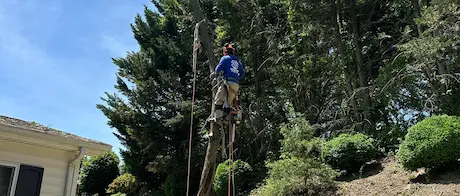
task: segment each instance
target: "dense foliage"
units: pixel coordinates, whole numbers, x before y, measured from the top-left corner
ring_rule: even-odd
[[[334,180],[337,174],[333,169],[322,163],[312,159],[297,158],[293,157],[293,158],[284,159],[268,164],[269,169],[270,169],[268,177],[265,182],[265,185],[258,188],[251,193],[253,195],[274,196],[301,195],[305,196],[316,195],[332,195],[336,189],[336,184]]]
[[[236,194],[234,195],[247,195],[248,190],[252,190],[254,183],[255,185],[251,166],[246,162],[239,160],[233,161],[232,167],[234,178]],[[228,184],[229,160],[228,160],[218,165],[216,173],[214,184],[214,189],[217,196],[226,196],[228,193]]]
[[[212,44],[219,50],[224,42],[235,41],[242,61],[247,73],[242,83],[239,98],[244,112],[244,122],[237,128],[235,157],[251,165],[259,183],[268,176],[267,182],[277,183],[278,171],[288,172],[300,161],[305,170],[301,175],[321,175],[326,182],[330,173],[319,174],[316,169],[330,171],[327,167],[318,162],[321,154],[321,143],[344,133],[360,132],[375,139],[375,146],[379,152],[395,151],[404,137],[408,128],[427,116],[438,114],[459,115],[460,47],[460,12],[458,0],[423,0],[419,1],[403,0],[254,0],[236,1],[232,0],[198,1],[174,0],[152,0],[158,13],[146,7],[144,13],[136,17],[132,26],[134,36],[140,47],[138,51],[129,52],[123,57],[113,58],[114,64],[118,67],[116,89],[118,93],[106,95],[98,108],[108,117],[108,124],[116,130],[115,134],[125,147],[121,154],[126,165],[125,170],[137,178],[140,193],[170,194],[181,194],[185,192],[187,171],[187,149],[192,89],[192,53],[193,31],[196,21],[191,2],[199,2],[209,27]],[[206,47],[201,49],[198,55],[196,105],[193,132],[193,153],[191,163],[191,194],[197,192],[207,144],[205,121],[209,115],[211,100],[211,91]],[[292,111],[303,114],[296,123],[289,124]],[[304,176],[296,176],[303,180],[309,185],[310,181]],[[273,162],[271,169],[266,167],[265,161]],[[214,55],[220,57],[221,51],[217,50]],[[307,127],[300,119],[311,125]],[[278,129],[285,122],[284,128]]]
[[[335,193],[336,185],[334,181],[338,173],[328,166],[320,161],[321,147],[322,140],[313,137],[314,130],[305,119],[302,115],[296,114],[291,112],[291,116],[286,124],[281,125],[281,133],[283,133],[281,152],[281,159],[267,163],[267,168],[269,169],[268,176],[262,185],[251,193],[253,195],[276,196],[281,195],[329,195]]]
[[[437,168],[456,161],[460,158],[460,117],[456,117],[444,115],[439,116],[435,116],[427,118],[413,126],[409,128],[408,133],[403,141],[397,154],[400,161],[404,167],[411,170],[415,170],[419,168]]]
[[[321,155],[321,150],[322,140],[318,138],[314,138],[314,129],[303,116],[289,118],[288,122],[281,125],[280,131],[284,138],[281,141],[281,152],[284,156],[309,157],[309,158],[318,157],[318,159]]]
[[[325,143],[322,150],[322,156],[325,162],[332,166],[333,168],[338,169],[344,170],[348,172],[352,172],[356,171],[362,167],[365,163],[372,160],[377,157],[377,153],[376,149],[373,144],[373,140],[365,135],[359,133],[354,135],[348,134],[342,134],[335,138]]]
[[[78,188],[79,195],[92,195],[97,194],[100,196],[107,195],[106,192],[113,180],[117,178],[119,174],[119,170],[118,166],[119,164],[119,160],[116,154],[111,152],[95,157],[85,158],[82,163],[83,164],[81,170]]]
[[[181,187],[185,182],[186,179],[185,176],[177,176],[177,174],[170,174],[172,175],[168,175],[164,185],[164,195],[167,196],[185,195],[186,189],[185,191],[184,187]]]
[[[107,193],[114,194],[120,193],[129,196],[135,195],[136,191],[136,189],[138,186],[135,176],[132,175],[128,173],[126,173],[119,176],[108,186]]]

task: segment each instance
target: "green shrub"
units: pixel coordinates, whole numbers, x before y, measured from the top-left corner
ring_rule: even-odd
[[[126,196],[126,194],[122,193],[118,193],[114,194],[111,194],[111,196]]]
[[[279,196],[302,195],[306,196],[313,195],[332,195],[336,190],[336,184],[334,180],[338,174],[338,173],[326,165],[314,159],[309,159],[292,157],[292,158],[280,160],[266,165],[270,168],[269,177],[265,180],[265,184],[251,192],[251,195],[258,196]]]
[[[184,181],[185,177],[186,176],[182,177],[178,176],[180,174],[174,173],[176,174],[171,174],[167,176],[164,187],[164,192],[166,196],[171,196],[186,195],[186,182]]]
[[[313,139],[305,143],[305,156],[303,157],[312,158],[316,158],[319,160],[321,159],[322,151],[322,147],[325,141],[323,139],[319,138],[313,138]]]
[[[121,193],[129,195],[133,195],[133,194],[136,190],[137,186],[137,182],[136,177],[128,173],[126,173],[116,178],[108,187],[108,188],[107,192],[112,194]]]
[[[291,156],[307,158],[321,158],[321,148],[323,141],[319,138],[314,138],[314,128],[310,125],[306,119],[301,116],[299,117],[289,119],[289,123],[284,124],[280,127],[280,131],[284,137],[281,141],[282,148],[281,149],[281,153],[285,156]]]
[[[119,175],[119,169],[118,167],[119,163],[119,159],[117,155],[113,152],[108,152],[99,156],[89,157],[85,157],[82,161],[82,169],[81,169],[78,190],[80,194],[92,195],[96,194],[101,195],[105,195],[109,184],[111,184]]]
[[[250,190],[252,185],[251,179],[253,179],[252,170],[251,166],[247,163],[240,160],[235,160],[232,167],[234,174],[235,187],[237,195],[245,195],[245,191]],[[217,196],[227,196],[228,186],[229,159],[223,163],[219,164],[215,175],[214,188]]]
[[[353,135],[349,134],[342,134],[335,138],[325,143],[322,149],[322,156],[324,161],[336,169],[346,170],[348,172],[353,172],[359,170],[361,166],[372,159],[376,158],[377,153],[376,149],[373,144],[373,140],[367,136],[363,134],[358,133]]]
[[[435,168],[443,166],[443,165],[457,161],[460,157],[460,117],[456,117],[444,115],[439,116],[435,116],[427,118],[413,126],[409,128],[404,140],[400,146],[397,156],[399,160],[406,169],[413,170],[424,167],[427,168]]]

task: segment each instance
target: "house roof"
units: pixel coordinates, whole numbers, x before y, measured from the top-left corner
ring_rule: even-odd
[[[0,124],[13,127],[27,130],[40,133],[57,136],[73,139],[79,140],[100,145],[111,146],[111,145],[98,141],[82,137],[69,133],[64,132],[59,130],[48,127],[35,122],[30,122],[10,117],[0,115]]]

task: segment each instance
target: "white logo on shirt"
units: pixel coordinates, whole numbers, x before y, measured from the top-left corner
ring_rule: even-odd
[[[239,76],[240,76],[239,69],[238,70],[239,66],[239,62],[236,60],[232,60],[231,63],[231,67],[230,69],[231,71]]]

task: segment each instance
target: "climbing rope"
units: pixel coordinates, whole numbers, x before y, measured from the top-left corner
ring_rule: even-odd
[[[193,56],[193,84],[192,97],[191,112],[191,116],[189,136],[189,140],[188,159],[188,164],[187,185],[187,189],[186,196],[190,195],[189,194],[190,188],[191,163],[192,147],[193,128],[194,110],[195,99],[196,85],[196,71],[197,61],[198,51],[200,46],[199,37],[199,28],[201,24],[204,20],[203,20],[196,24],[194,34]]]
[[[232,154],[233,147],[232,138],[232,134],[231,127],[232,129],[232,124],[233,123],[229,123],[229,129],[228,128],[229,136],[229,162],[228,179],[228,196],[231,196],[231,177],[233,162],[233,152]],[[231,113],[229,116],[229,122],[230,122],[231,118]]]
[[[232,190],[233,196],[235,195],[235,187],[233,165],[234,150],[233,149],[233,143],[235,139],[235,129],[236,125],[232,123],[233,124],[228,124],[230,125],[229,130],[229,156],[230,160],[229,162],[230,166],[229,169],[228,188],[228,196],[231,196],[231,186],[229,185],[232,185],[233,192]],[[230,114],[230,118],[232,117]]]

